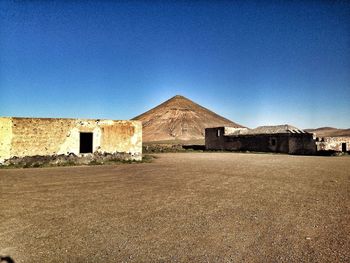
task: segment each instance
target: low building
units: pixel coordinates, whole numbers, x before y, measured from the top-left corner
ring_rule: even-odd
[[[340,136],[338,137],[317,137],[316,139],[317,151],[322,151],[345,152],[350,151],[350,137],[344,136]]]
[[[209,128],[205,129],[205,145],[207,150],[219,150],[242,151],[269,152],[296,154],[316,154],[316,145],[314,139],[314,134],[306,132],[290,125],[279,125],[277,126],[262,126],[254,129],[242,128],[221,127]]]
[[[69,154],[82,155],[88,153],[126,153],[130,155],[130,159],[138,160],[142,160],[142,125],[140,121],[118,121],[114,120],[80,119],[46,118],[30,118],[2,117],[0,120],[0,163],[7,159],[14,157],[22,157],[42,155],[43,156],[52,155]]]

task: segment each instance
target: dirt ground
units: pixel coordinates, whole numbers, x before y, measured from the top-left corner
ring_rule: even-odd
[[[216,153],[171,153],[159,155],[153,163],[133,164],[124,164],[109,166],[16,169],[0,169],[0,207],[1,211],[0,234],[0,255],[12,257],[15,262],[350,262],[350,157],[318,157],[260,154]]]

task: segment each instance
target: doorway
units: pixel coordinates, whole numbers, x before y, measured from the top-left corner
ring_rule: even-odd
[[[93,151],[93,133],[91,132],[80,132],[80,153],[92,153]]]
[[[346,143],[342,143],[342,152],[346,152],[347,150]]]

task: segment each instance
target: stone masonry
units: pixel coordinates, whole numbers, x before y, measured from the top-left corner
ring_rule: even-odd
[[[0,120],[0,163],[7,159],[14,157],[22,157],[40,155],[49,155],[70,154],[81,155],[80,150],[80,145],[81,133],[90,133],[92,140],[92,153],[125,153],[130,154],[132,160],[142,160],[142,125],[140,121],[123,121],[109,120],[87,119],[38,118],[1,117]]]
[[[318,152],[319,151],[335,151],[340,152],[345,150],[346,151],[350,151],[350,137],[347,137],[343,136],[341,137],[320,137],[316,138],[316,143]]]

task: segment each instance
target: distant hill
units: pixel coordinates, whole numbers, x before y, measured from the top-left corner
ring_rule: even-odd
[[[226,126],[235,127],[244,127],[223,117],[211,111],[180,95],[177,95],[152,109],[132,119],[142,121],[143,125],[143,142],[166,141],[173,141],[177,142],[182,141],[188,141],[203,140],[204,136],[205,128],[210,127]]]
[[[304,130],[311,133],[315,133],[317,137],[333,137],[346,136],[350,136],[350,129],[339,129],[331,127],[320,127],[322,128],[312,129],[306,129]]]

